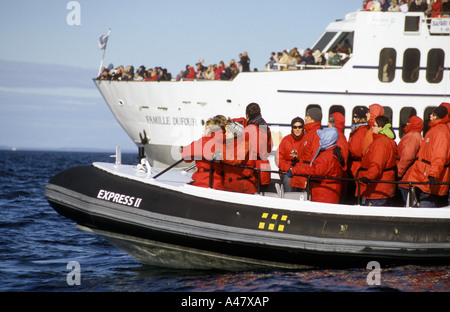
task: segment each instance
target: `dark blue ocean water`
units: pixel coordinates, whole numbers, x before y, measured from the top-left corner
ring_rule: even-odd
[[[36,151],[0,151],[0,292],[193,292],[268,292],[389,292],[393,291],[410,292],[450,292],[450,266],[407,266],[382,268],[380,272],[380,285],[368,285],[367,276],[371,271],[365,268],[288,271],[215,272],[205,271],[170,270],[145,266],[123,252],[115,248],[101,237],[77,229],[73,222],[59,215],[50,207],[45,198],[45,186],[51,176],[66,168],[96,161],[113,162],[109,154],[95,153],[46,152]],[[80,285],[68,285],[67,278],[72,268],[68,269],[67,264],[71,261],[77,261],[80,265]],[[124,153],[122,163],[136,164],[136,155]]]

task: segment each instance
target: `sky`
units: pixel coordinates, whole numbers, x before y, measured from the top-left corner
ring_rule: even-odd
[[[194,65],[202,57],[207,65],[238,58],[239,53],[247,51],[251,61],[251,68],[263,69],[271,53],[293,48],[305,49],[313,46],[329,23],[361,8],[362,0],[335,1],[285,0],[281,2],[261,0],[223,0],[219,1],[193,0],[138,0],[123,1],[109,0],[0,0],[0,148],[37,149],[58,149],[75,150],[80,148],[114,150],[117,144],[124,150],[137,151],[135,145],[117,122],[92,81],[98,72],[104,51],[98,49],[98,38],[111,29],[103,64],[144,66],[149,67],[162,66],[175,76],[188,64]]]

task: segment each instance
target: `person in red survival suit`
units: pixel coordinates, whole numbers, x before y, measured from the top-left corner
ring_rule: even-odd
[[[403,128],[405,135],[400,141],[398,145],[397,174],[399,179],[403,181],[409,181],[410,170],[416,159],[419,150],[423,141],[421,133],[423,129],[423,122],[421,118],[417,116],[411,116],[408,120],[407,125]],[[399,190],[406,204],[407,201],[409,188],[407,184],[399,184]]]
[[[249,145],[249,160],[255,160],[256,169],[257,168],[262,170],[260,171],[255,170],[256,179],[258,180],[258,173],[260,176],[261,189],[263,190],[271,183],[271,173],[269,172],[271,168],[269,160],[269,156],[272,150],[272,142],[270,129],[261,114],[260,106],[256,103],[249,103],[246,108],[246,122],[244,130],[244,136]]]
[[[189,163],[194,160],[197,168],[197,171],[192,175],[193,185],[208,188],[210,185],[210,176],[212,172],[212,188],[220,190],[224,190],[225,189],[223,181],[223,165],[214,161],[211,169],[211,162],[212,156],[216,151],[217,146],[221,149],[223,147],[225,126],[227,122],[227,118],[221,115],[217,115],[206,122],[205,129],[202,138],[193,142],[189,145],[182,148],[181,154],[185,162]]]
[[[308,109],[305,118],[305,124],[304,128],[306,132],[301,141],[298,159],[299,159],[299,164],[305,164],[309,165],[315,154],[317,150],[320,146],[320,139],[317,132],[321,127],[322,113],[320,109],[316,107]],[[298,189],[301,191],[306,188],[307,179],[305,177],[297,176],[293,176],[290,183],[290,186]]]
[[[340,112],[336,112],[332,114],[331,113],[329,120],[328,126],[331,127],[335,127],[338,131],[339,136],[338,139],[337,144],[341,149],[341,154],[345,162],[344,172],[346,169],[347,171],[347,165],[349,152],[348,147],[348,142],[346,138],[344,133],[345,127],[345,117]]]
[[[348,166],[349,148],[347,139],[344,133],[345,129],[345,119],[344,115],[340,112],[333,112],[329,118],[328,127],[335,127],[338,131],[339,136],[338,138],[337,145],[340,150],[340,153],[344,162],[344,166],[343,168],[344,172],[342,177],[347,178],[348,176],[347,170]],[[341,198],[343,203],[347,200],[348,186],[348,181],[342,181],[342,194]],[[353,201],[354,196],[350,196],[351,200]]]
[[[216,152],[213,156],[213,158],[223,163],[224,184],[225,190],[235,192],[251,194],[257,193],[257,182],[255,176],[254,170],[256,161],[249,158],[249,144],[243,135],[244,129],[242,124],[229,120],[229,121],[226,127],[226,137],[224,149],[224,153]]]
[[[367,114],[370,110],[364,106],[356,106],[353,111],[353,122],[351,127],[351,131],[349,135],[348,143],[349,151],[347,170],[347,177],[354,179],[355,178],[359,168],[361,167],[361,162],[363,154],[362,146],[367,130],[368,132]],[[354,194],[354,198],[358,196],[357,186],[359,182],[355,181],[354,183],[347,183],[348,190],[347,192],[348,196],[347,198],[349,201],[354,203],[354,199],[351,199],[351,195]]]
[[[447,126],[448,118],[448,111],[444,105],[436,107],[430,117],[430,129],[425,136],[421,146],[417,155],[417,159],[412,166],[408,177],[408,181],[421,182],[429,182],[429,184],[414,185],[420,189],[419,200],[420,207],[439,207],[448,205],[448,197],[449,185],[438,184],[438,182],[450,182],[450,133]]]
[[[360,167],[363,154],[362,147],[365,135],[368,130],[368,124],[366,120],[366,116],[368,112],[368,108],[363,106],[359,106],[354,109],[353,114],[353,123],[351,127],[351,130],[348,141],[349,153],[349,161],[348,166],[351,173],[351,177],[355,177],[357,172]]]
[[[319,138],[320,144],[310,164],[300,163],[288,171],[288,175],[302,174],[329,177],[334,177],[341,178],[343,175],[343,168],[345,165],[344,159],[340,153],[341,149],[337,147],[338,135],[338,130],[334,127],[330,127],[316,131]],[[342,180],[322,179],[311,178],[310,182],[311,196],[312,201],[328,203],[339,203],[341,194]]]
[[[372,128],[374,124],[375,120],[376,117],[384,115],[384,109],[381,105],[377,104],[373,104],[369,106],[369,111],[367,114],[367,119],[368,123],[369,131],[366,132],[363,143],[362,144],[362,148],[363,154],[367,149],[372,143],[373,141],[373,130]]]
[[[275,162],[281,171],[286,172],[291,168],[295,166],[298,161],[298,152],[300,148],[301,141],[304,135],[304,120],[299,117],[295,117],[291,122],[291,133],[282,139],[276,152],[275,158]],[[289,185],[291,178],[285,174],[281,174],[281,180],[283,184],[283,188],[285,192],[290,192],[295,190]]]
[[[417,154],[423,141],[421,133],[423,129],[423,122],[421,118],[417,116],[411,116],[408,120],[407,125],[403,129],[405,134],[398,144],[398,153],[397,170],[398,178],[402,178],[410,167],[414,163]]]
[[[397,148],[394,140],[395,136],[391,129],[391,125],[388,117],[383,116],[376,117],[372,128],[373,136],[373,142],[364,153],[360,169],[357,176],[361,182],[361,195],[363,198],[363,204],[370,206],[381,206],[388,205],[391,198],[395,196],[396,190],[396,185],[391,183],[381,183],[369,182],[369,180],[392,181],[396,181],[396,168]]]
[[[450,132],[450,103],[444,102],[443,101],[440,105],[440,106],[444,106],[446,107],[448,112],[449,112],[447,116],[448,116],[448,119],[447,126]]]

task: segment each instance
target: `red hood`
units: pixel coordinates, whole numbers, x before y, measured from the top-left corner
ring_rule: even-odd
[[[421,132],[423,128],[423,121],[420,117],[416,116],[413,116],[408,119],[409,125],[405,126],[403,130],[406,132],[404,133],[415,132]]]
[[[369,127],[372,128],[373,125],[375,121],[375,118],[379,116],[384,115],[384,110],[382,106],[378,104],[373,104],[369,106],[370,115],[370,119],[368,122]]]
[[[439,105],[441,106],[445,106],[447,108],[448,112],[448,116],[450,119],[450,103],[444,102],[443,102]]]
[[[449,121],[449,117],[447,116],[443,117],[445,118],[435,120],[430,122],[429,124],[431,128],[432,127],[433,127],[440,124],[447,124]]]
[[[345,126],[345,118],[341,113],[337,112],[334,113],[330,116],[335,118],[335,127],[338,131],[343,132],[344,132]]]

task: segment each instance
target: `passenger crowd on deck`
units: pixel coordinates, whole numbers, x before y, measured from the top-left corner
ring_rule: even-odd
[[[131,80],[144,81],[162,81],[198,79],[211,80],[232,80],[241,72],[250,72],[250,59],[247,52],[239,53],[239,61],[232,59],[228,62],[221,61],[218,63],[205,65],[202,58],[194,66],[189,64],[174,77],[164,67],[153,67],[147,68],[143,65],[136,70],[132,65],[125,67],[121,65],[115,69],[111,63],[108,67],[103,67],[97,79],[104,80],[123,80],[127,81]],[[304,68],[308,66],[343,66],[349,59],[353,49],[347,40],[345,43],[327,51],[312,50],[309,48],[303,51],[296,48],[271,53],[269,60],[265,66],[265,70],[292,70]],[[427,13],[429,17],[450,17],[450,0],[363,0],[362,9],[366,11],[401,12],[423,12]],[[253,71],[258,71],[255,67]]]
[[[423,12],[427,13],[431,17],[443,17],[446,15],[450,15],[450,1],[448,0],[382,0],[363,0],[363,10],[372,11],[405,12]]]
[[[135,72],[134,66],[128,66],[124,69],[123,64],[116,68],[111,63],[108,67],[103,67],[97,79],[104,80],[123,80],[127,81],[131,80],[142,81],[162,81],[203,79],[208,80],[232,80],[241,72],[250,72],[250,59],[247,52],[239,53],[239,60],[237,63],[233,58],[227,63],[221,61],[217,64],[213,64],[206,66],[202,58],[195,66],[188,65],[175,77],[164,68],[161,67],[147,68],[142,64]],[[253,71],[257,71],[256,67]]]
[[[251,103],[246,108],[245,117],[231,119],[221,115],[215,116],[207,121],[203,137],[182,148],[182,157],[187,162],[195,161],[198,170],[192,176],[192,184],[198,186],[251,194],[267,191],[271,183],[270,172],[278,173],[281,178],[277,188],[283,192],[310,192],[312,201],[320,202],[356,204],[355,200],[360,196],[362,204],[368,206],[397,206],[402,205],[426,207],[440,207],[449,205],[450,157],[450,103],[442,103],[434,109],[430,116],[429,129],[422,139],[423,120],[412,112],[403,130],[405,134],[397,144],[390,120],[385,114],[383,107],[378,104],[373,104],[368,107],[361,106],[354,108],[351,129],[348,139],[344,134],[345,122],[344,114],[338,110],[330,113],[326,126],[322,126],[323,117],[320,107],[312,107],[308,109],[304,118],[294,117],[291,122],[291,133],[283,138],[277,148],[275,155],[275,161],[279,171],[272,171],[268,159],[273,146],[270,128],[262,116],[261,109],[257,103]]]
[[[116,68],[111,63],[108,67],[103,67],[97,79],[103,80],[142,81],[169,81],[192,80],[196,79],[205,80],[232,80],[241,72],[250,72],[250,59],[247,52],[239,53],[239,61],[232,59],[227,63],[221,61],[217,64],[204,65],[204,60],[200,59],[195,66],[188,65],[174,77],[166,69],[161,67],[147,68],[142,64],[136,71],[133,65],[125,67],[121,65]],[[284,50],[276,53],[272,52],[268,62],[265,66],[265,70],[297,70],[302,68],[302,66],[342,66],[349,60],[352,48],[347,39],[342,46],[338,44],[335,49],[330,49],[327,54],[318,50],[312,51],[309,47],[305,50],[300,50],[296,47],[290,50]],[[258,71],[255,67],[252,71]]]

